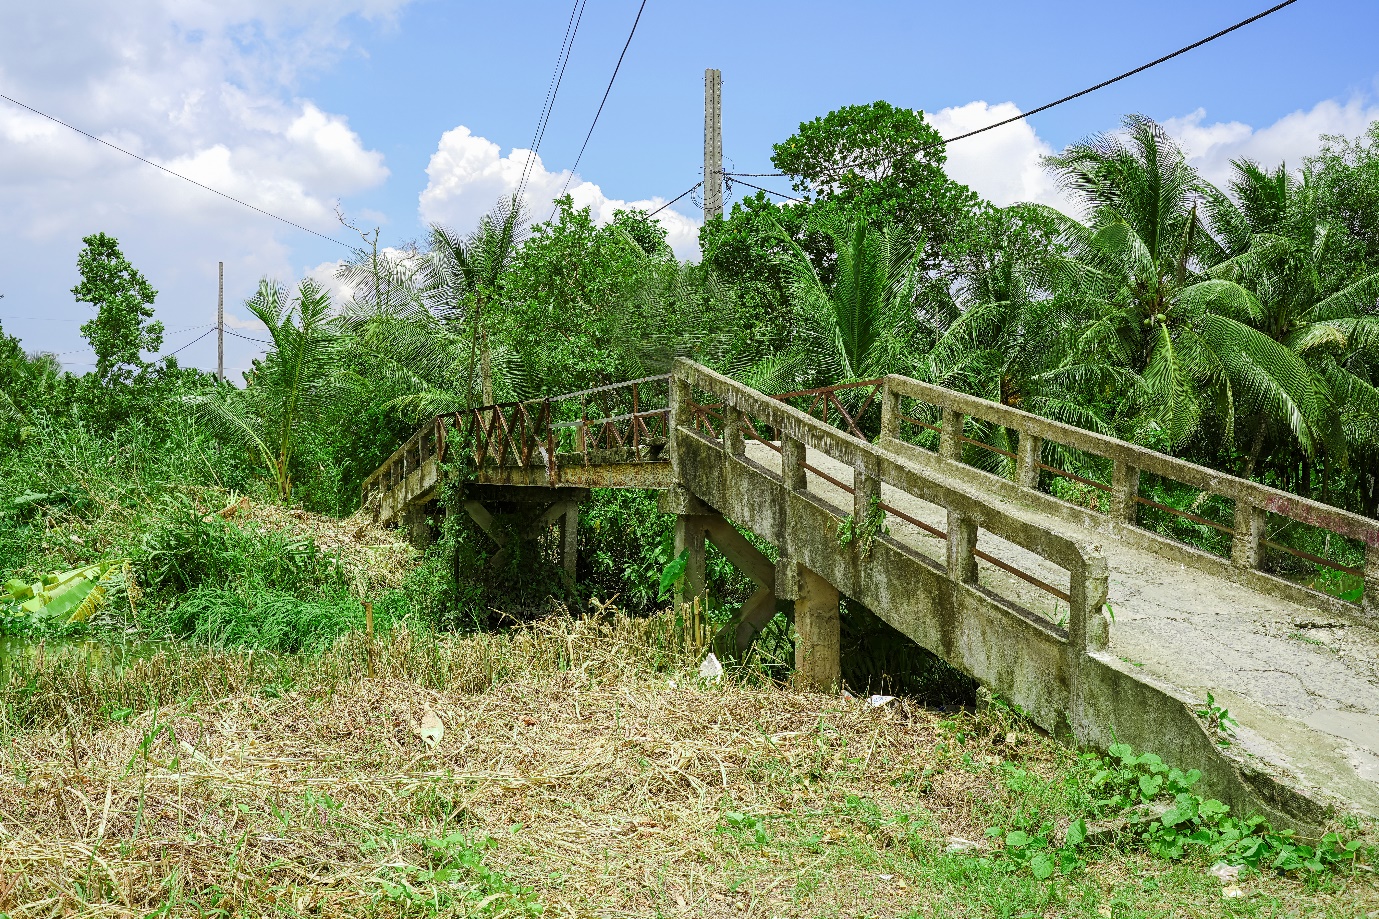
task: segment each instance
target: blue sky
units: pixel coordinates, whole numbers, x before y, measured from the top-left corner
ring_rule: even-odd
[[[528,146],[570,11],[568,1],[492,4],[410,0],[133,0],[116,8],[96,0],[66,0],[0,14],[0,90],[327,235],[349,239],[332,214],[337,199],[356,221],[381,225],[388,245],[418,238],[432,219],[463,228],[509,187]],[[842,105],[879,100],[926,110],[945,133],[978,126],[1128,69],[1263,9],[1268,0],[1095,3],[678,3],[650,0],[572,188],[604,218],[621,202],[664,202],[698,180],[701,165],[703,68],[723,70],[725,157],[730,169],[768,171],[770,147],[808,119]],[[158,314],[172,330],[166,350],[188,342],[213,320],[216,260],[227,262],[227,309],[240,333],[257,334],[240,304],[264,274],[288,281],[308,273],[325,278],[343,250],[186,186],[0,102],[0,262],[0,324],[32,349],[59,351],[75,372],[87,369],[77,326],[90,312],[70,298],[81,235],[112,231],[159,290]],[[1018,125],[952,146],[949,171],[998,203],[1027,199],[1061,203],[1037,158],[1138,110],[1166,123],[1209,177],[1222,176],[1232,156],[1299,162],[1323,131],[1356,134],[1379,115],[1379,60],[1372,54],[1379,4],[1356,0],[1301,0],[1283,11],[1168,64]],[[535,171],[540,217],[573,163],[640,0],[589,0]],[[689,198],[664,213],[678,251],[691,255],[699,208]],[[212,367],[215,343],[209,337],[183,352],[191,364]],[[231,338],[226,364],[243,368],[257,346]]]

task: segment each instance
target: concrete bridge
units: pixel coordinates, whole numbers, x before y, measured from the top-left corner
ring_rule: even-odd
[[[681,600],[703,591],[706,539],[759,586],[718,639],[721,646],[743,651],[783,602],[793,605],[798,679],[825,689],[839,681],[839,594],[862,603],[902,633],[1026,712],[1037,725],[1094,748],[1122,741],[1204,774],[1201,788],[1242,811],[1263,813],[1281,825],[1315,828],[1334,807],[1379,817],[1379,522],[1119,441],[976,398],[898,376],[772,398],[701,366],[681,360],[670,374],[541,401],[490,406],[439,418],[412,436],[364,485],[364,502],[382,522],[412,525],[419,535],[447,465],[467,478],[465,510],[500,543],[508,538],[491,509],[521,505],[531,527],[560,526],[560,559],[573,576],[579,501],[593,487],[658,489],[662,509],[676,514],[676,552],[690,551]],[[1288,552],[1359,578],[1364,593],[1353,603],[1260,570],[1266,553]],[[1364,548],[1364,564],[1350,566],[1288,547],[1269,536],[1285,526],[1318,528],[1332,535],[1326,544]],[[1146,526],[1141,517],[1168,513],[1229,538],[1229,558],[1200,550]],[[1195,511],[1170,507],[1141,494],[1141,478],[1159,477],[1199,490]],[[1222,735],[1205,716],[1208,694],[1239,723],[1233,736]],[[1055,477],[1074,482],[1080,498],[1066,502],[1048,490]],[[1073,454],[1107,473],[1098,479],[1064,469]],[[1203,515],[1206,500],[1234,507],[1230,525]],[[772,562],[741,535],[739,527],[771,543],[779,555]],[[982,434],[1004,427],[1014,450],[992,446]],[[879,436],[867,437],[867,426],[879,415]]]

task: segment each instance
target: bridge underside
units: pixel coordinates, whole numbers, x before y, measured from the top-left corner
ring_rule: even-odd
[[[717,641],[723,651],[742,650],[779,608],[794,605],[798,680],[825,689],[838,681],[838,604],[840,593],[863,604],[900,632],[1019,707],[1040,727],[1101,749],[1118,740],[1204,774],[1202,789],[1242,811],[1264,813],[1279,824],[1313,829],[1335,805],[1379,817],[1379,634],[1361,609],[1326,600],[1229,561],[1181,547],[1125,521],[1086,511],[1012,481],[884,435],[878,446],[862,442],[702,368],[683,364],[673,382],[669,447],[648,451],[559,454],[555,463],[480,466],[470,487],[475,505],[509,501],[520,491],[539,497],[546,524],[560,520],[568,547],[577,514],[568,509],[588,488],[623,487],[661,490],[661,508],[677,514],[677,551],[691,550],[681,599],[702,591],[704,541],[711,541],[758,585],[756,592]],[[421,462],[374,503],[380,519],[397,519],[436,496],[441,466]],[[1229,747],[1195,715],[1209,692],[1240,722]],[[723,412],[719,430],[692,412],[694,393],[708,393]],[[774,565],[740,535],[738,527],[774,544],[780,557]],[[884,508],[884,525],[871,532],[857,526]],[[773,436],[744,439],[734,424],[757,434],[750,418]]]

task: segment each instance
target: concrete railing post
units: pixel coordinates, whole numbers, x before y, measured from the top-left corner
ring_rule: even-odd
[[[723,437],[722,437],[725,453],[731,456],[742,456],[745,452],[745,444],[742,426],[742,414],[740,410],[732,406],[724,405]]]
[[[1037,436],[1020,430],[1017,453],[1016,482],[1022,488],[1037,489],[1040,475],[1040,465],[1043,440]]]
[[[1364,567],[1363,588],[1361,602],[1362,610],[1367,616],[1379,618],[1379,545],[1371,544],[1366,547]]]
[[[799,564],[797,596],[795,603],[795,681],[800,688],[828,692],[837,688],[841,681],[840,652],[840,592],[821,576]]]
[[[693,422],[691,408],[693,401],[691,388],[688,382],[677,375],[672,375],[669,382],[668,393],[668,440],[667,449],[674,473],[675,482],[683,481],[679,466],[680,462],[679,451],[677,447],[680,428],[692,428]]]
[[[881,437],[883,441],[888,438],[899,439],[899,420],[900,412],[899,403],[900,395],[890,387],[889,378],[882,383],[881,396]]]
[[[947,516],[947,565],[949,577],[959,583],[970,584],[977,584],[978,576],[975,554],[978,532],[978,528],[975,521],[950,507]]]
[[[1084,563],[1073,570],[1070,579],[1070,592],[1069,628],[1070,642],[1084,651],[1103,651],[1109,644],[1109,619],[1105,611],[1109,584],[1108,565],[1105,558],[1098,554],[1085,559]]]
[[[803,491],[806,487],[806,471],[804,467],[806,455],[806,448],[803,442],[782,433],[781,448],[781,457],[783,484],[789,491]]]
[[[1235,519],[1235,529],[1232,545],[1232,563],[1239,568],[1255,569],[1259,567],[1267,517],[1267,512],[1238,498],[1236,502]]]
[[[1114,463],[1111,497],[1110,516],[1114,519],[1126,523],[1135,524],[1137,517],[1136,499],[1139,493],[1140,471],[1137,467],[1132,466],[1123,460],[1117,459]]]
[[[942,410],[942,418],[939,447],[939,455],[943,458],[958,461],[961,457],[963,429],[966,415],[946,407]]]
[[[853,519],[856,525],[862,525],[867,521],[873,507],[881,501],[881,481],[878,474],[871,473],[861,466],[854,468],[853,483],[854,490],[853,497]]]

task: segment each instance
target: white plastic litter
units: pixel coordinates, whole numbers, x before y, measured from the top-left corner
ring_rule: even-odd
[[[869,706],[875,708],[884,706],[894,701],[895,696],[878,695],[869,696],[866,701]]]
[[[1239,866],[1233,866],[1223,862],[1218,862],[1207,869],[1207,873],[1217,878],[1224,884],[1233,884],[1238,880],[1240,871]]]
[[[720,681],[724,673],[724,669],[714,653],[710,652],[701,664],[699,671],[700,677],[711,682],[715,682]]]
[[[951,836],[947,838],[945,849],[945,853],[953,853],[966,852],[981,849],[981,844],[961,837]]]

